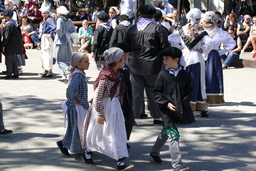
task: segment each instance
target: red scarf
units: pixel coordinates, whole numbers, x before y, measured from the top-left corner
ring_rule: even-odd
[[[107,64],[101,71],[99,74],[99,75],[94,83],[94,90],[98,87],[99,81],[103,79],[109,79],[111,81],[116,83],[111,87],[110,91],[110,95],[111,99],[113,98],[117,91],[117,88],[119,84],[121,87],[120,93],[121,99],[122,102],[122,99],[124,87],[121,80],[117,77],[117,75],[114,71],[111,66]]]

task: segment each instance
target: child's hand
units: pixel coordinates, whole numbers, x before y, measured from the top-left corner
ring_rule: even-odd
[[[92,103],[93,102],[93,98],[92,98],[87,102]]]
[[[80,104],[80,103],[77,99],[76,101],[75,99],[74,104]]]
[[[102,125],[103,125],[106,120],[105,121],[105,116],[103,115],[98,115],[98,123]]]
[[[49,38],[51,37],[51,34],[45,34],[46,37]]]
[[[170,102],[167,104],[167,108],[171,110],[172,111],[176,111],[176,107],[171,103]]]
[[[203,49],[201,47],[200,49],[196,49],[198,52],[203,53]]]

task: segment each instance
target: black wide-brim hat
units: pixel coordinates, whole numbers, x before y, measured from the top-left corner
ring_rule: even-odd
[[[105,21],[109,19],[109,15],[106,13],[104,12],[100,12],[102,13],[98,14],[97,18],[100,20],[101,20]]]
[[[12,17],[13,15],[13,10],[9,9],[7,9],[3,12],[3,16],[7,16]]]
[[[175,47],[170,47],[166,48],[162,50],[158,53],[158,56],[162,57],[163,56],[170,56],[174,58],[181,58],[182,54],[182,51],[179,49]]]
[[[153,14],[151,15],[155,14],[156,10],[155,7],[154,7],[151,5],[144,5],[139,8],[139,12],[142,14],[147,14],[145,15],[149,14]]]

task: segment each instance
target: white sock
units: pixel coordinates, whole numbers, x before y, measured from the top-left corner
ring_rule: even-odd
[[[85,154],[86,159],[91,159],[92,158],[89,150],[85,149],[84,156]]]
[[[122,161],[117,161],[117,165],[120,166],[122,166],[126,164]]]

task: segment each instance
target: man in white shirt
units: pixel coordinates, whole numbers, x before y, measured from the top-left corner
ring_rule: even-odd
[[[120,5],[120,15],[123,15],[124,14],[128,16],[130,20],[131,24],[132,23],[136,16],[137,8],[136,9],[137,5],[137,1],[135,0],[121,0]]]
[[[166,16],[168,14],[173,12],[174,8],[168,1],[169,0],[162,0],[162,5],[164,8],[163,13],[164,15],[162,16]]]

